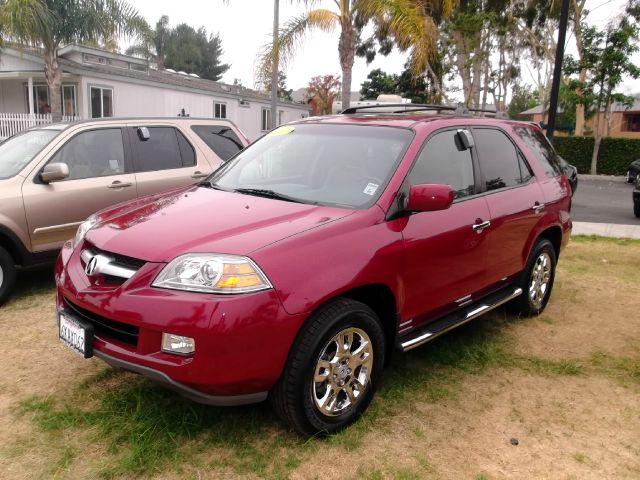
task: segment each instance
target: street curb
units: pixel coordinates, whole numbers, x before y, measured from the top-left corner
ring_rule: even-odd
[[[596,181],[607,182],[626,183],[625,176],[605,175],[578,174],[578,180],[585,180]]]
[[[615,238],[621,238],[640,239],[640,224],[636,225],[604,224],[606,223],[577,222],[573,222],[572,235],[594,235]]]

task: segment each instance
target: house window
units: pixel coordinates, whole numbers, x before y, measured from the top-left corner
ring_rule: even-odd
[[[64,85],[61,87],[62,95],[62,114],[65,116],[77,116],[77,112],[76,89],[75,85]]]
[[[91,114],[91,118],[113,117],[113,89],[100,87],[90,87]]]
[[[224,119],[227,118],[226,107],[226,103],[222,103],[214,102],[214,118]]]
[[[39,114],[51,113],[50,100],[49,102],[48,86],[45,84],[33,84],[33,109],[34,113]],[[25,85],[25,99],[26,113],[29,113],[29,89],[28,85]]]
[[[261,130],[264,131],[268,131],[270,128],[270,120],[271,112],[269,108],[262,108],[261,121]]]
[[[623,131],[630,132],[640,132],[640,113],[634,113],[632,114],[625,114],[623,124]]]

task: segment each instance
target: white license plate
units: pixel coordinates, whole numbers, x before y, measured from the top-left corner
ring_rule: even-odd
[[[62,342],[81,355],[85,358],[90,358],[92,355],[92,345],[93,335],[92,328],[82,324],[76,320],[69,317],[63,314],[59,314],[59,337]]]

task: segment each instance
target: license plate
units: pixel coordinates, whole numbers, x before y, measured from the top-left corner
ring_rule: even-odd
[[[85,358],[90,358],[93,354],[92,350],[93,332],[93,327],[63,314],[59,314],[59,339],[70,348],[81,355]]]

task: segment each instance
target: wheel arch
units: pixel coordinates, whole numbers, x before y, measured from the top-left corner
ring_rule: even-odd
[[[532,248],[538,240],[544,238],[550,241],[553,245],[556,257],[556,262],[558,259],[560,254],[562,242],[562,230],[560,226],[553,225],[547,228],[540,233],[537,238],[530,248]]]
[[[0,225],[0,247],[3,247],[12,257],[16,265],[23,265],[27,264],[29,255],[25,247],[13,233],[4,226]]]

